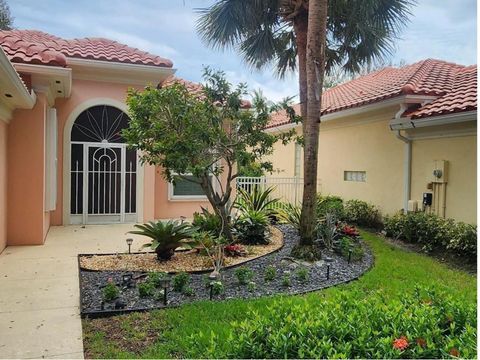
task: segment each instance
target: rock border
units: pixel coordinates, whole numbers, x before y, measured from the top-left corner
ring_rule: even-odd
[[[329,257],[333,260],[330,264],[330,279],[326,278],[326,263],[322,260],[309,266],[309,282],[302,283],[296,276],[296,268],[303,266],[288,259],[291,249],[298,240],[298,233],[291,227],[282,225],[277,227],[282,231],[284,243],[283,247],[271,253],[225,269],[222,273],[225,292],[221,295],[214,297],[213,301],[220,301],[232,299],[250,299],[278,295],[299,295],[350,282],[357,279],[371,268],[374,263],[374,257],[369,247],[362,241],[365,255],[362,260],[348,264],[347,260],[337,254],[322,250],[324,258]],[[109,316],[134,312],[177,307],[194,302],[209,300],[209,290],[205,285],[204,278],[205,274],[191,273],[190,278],[190,285],[196,296],[188,296],[169,289],[168,296],[169,303],[164,307],[162,302],[151,298],[140,298],[136,288],[130,289],[126,288],[122,289],[122,299],[125,303],[126,307],[122,309],[115,309],[113,304],[107,304],[106,308],[101,309],[102,296],[101,287],[106,283],[108,278],[120,285],[122,274],[131,274],[139,277],[143,272],[123,271],[91,271],[83,270],[79,266],[80,306],[80,313],[82,318],[88,317],[92,318]],[[254,274],[253,280],[256,285],[256,289],[248,292],[247,285],[239,285],[234,273],[238,266],[245,266],[253,270]],[[270,264],[276,268],[277,276],[273,281],[267,282],[263,280],[264,268]],[[282,285],[282,280],[286,273],[290,275],[292,285],[288,287]]]

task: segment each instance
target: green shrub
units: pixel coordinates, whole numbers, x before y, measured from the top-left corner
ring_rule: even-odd
[[[166,272],[151,272],[148,274],[147,281],[150,282],[155,287],[160,287],[161,285],[161,280],[165,279],[168,276]]]
[[[214,295],[219,295],[223,293],[225,289],[224,288],[224,284],[220,281],[213,281],[212,283],[211,281],[212,293]]]
[[[181,272],[174,276],[172,280],[172,284],[173,290],[178,292],[182,292],[183,290],[188,284],[190,280],[190,275],[185,272]]]
[[[267,281],[273,281],[276,277],[276,269],[274,266],[270,265],[268,265],[265,269],[264,276],[264,280]]]
[[[343,199],[337,196],[330,195],[324,196],[319,195],[317,199],[317,208],[316,206],[317,217],[320,219],[324,218],[328,213],[332,214],[338,219],[343,219],[344,215],[344,208]]]
[[[154,295],[155,291],[155,287],[153,283],[147,280],[148,281],[143,282],[138,285],[139,296],[142,297],[149,297]]]
[[[430,289],[422,290],[418,289],[404,295],[400,300],[385,300],[380,292],[367,297],[359,292],[344,291],[329,297],[319,298],[318,302],[310,302],[304,299],[294,301],[288,298],[276,300],[262,312],[252,311],[241,321],[233,322],[227,347],[223,351],[216,345],[221,337],[215,331],[191,336],[188,341],[193,348],[199,343],[208,343],[207,349],[203,355],[208,358],[450,358],[453,353],[462,358],[476,358],[476,306],[444,293],[439,293]]]
[[[250,292],[254,292],[256,289],[256,283],[252,281],[250,281],[247,285],[247,290]]]
[[[381,226],[381,218],[380,213],[377,207],[364,201],[358,200],[347,200],[344,205],[344,220],[349,223],[371,228],[377,228]]]
[[[357,242],[348,237],[342,237],[340,240],[336,249],[336,251],[346,259],[348,259],[350,248],[352,252],[351,255],[351,260],[354,261],[358,261],[362,259],[364,255],[364,251],[362,246]]]
[[[202,207],[201,209],[202,213],[194,212],[193,217],[192,225],[198,230],[204,232],[208,232],[217,238],[220,234],[222,227],[222,221],[220,217],[215,212],[211,212],[207,209]]]
[[[182,294],[183,294],[190,297],[195,295],[195,292],[192,287],[188,286],[185,286],[182,290]]]
[[[297,269],[295,273],[296,274],[296,278],[302,283],[306,283],[308,281],[309,277],[309,269],[306,267],[301,267]]]
[[[476,245],[477,235],[476,226],[467,224],[460,222],[456,223],[453,219],[444,219],[433,214],[427,214],[419,211],[418,213],[396,214],[392,216],[386,216],[384,222],[384,229],[387,235],[392,237],[401,239],[408,242],[421,244],[425,251],[430,251],[436,248],[452,250],[460,255],[468,257],[472,259],[476,257]]]
[[[269,233],[268,229],[269,221],[268,217],[263,211],[251,210],[241,214],[235,222],[234,227],[234,231],[239,242],[246,245],[269,244]]]
[[[245,285],[249,283],[253,277],[254,274],[252,270],[251,269],[244,266],[241,266],[235,270],[235,275],[237,278],[239,283],[243,285]]]
[[[105,302],[106,301],[111,301],[119,297],[120,292],[118,288],[114,282],[113,281],[109,281],[107,285],[103,288],[102,292],[102,296]]]
[[[294,227],[295,229],[299,230],[300,226],[301,208],[290,203],[285,203],[283,207],[277,210],[277,217],[281,223],[288,224]]]
[[[278,203],[278,199],[272,198],[270,197],[271,193],[275,190],[275,187],[269,187],[264,190],[257,186],[253,186],[250,192],[240,188],[237,189],[238,195],[234,205],[239,211],[241,213],[247,213],[253,211],[263,212],[265,215],[270,216],[275,213],[274,206]]]
[[[286,287],[290,287],[291,285],[291,274],[289,272],[285,272],[282,278],[282,286]]]

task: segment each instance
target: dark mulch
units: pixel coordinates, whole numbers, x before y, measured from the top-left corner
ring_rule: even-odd
[[[302,266],[287,260],[293,247],[298,241],[298,234],[294,229],[288,226],[278,226],[284,234],[284,246],[278,251],[253,260],[244,265],[253,270],[254,274],[252,281],[256,284],[255,290],[250,292],[246,285],[239,284],[235,274],[236,268],[225,269],[222,273],[222,281],[225,287],[225,293],[214,297],[214,300],[222,300],[236,298],[254,298],[278,294],[298,294],[321,289],[356,279],[371,267],[374,260],[370,250],[364,243],[365,255],[362,260],[348,264],[347,260],[337,254],[326,251],[321,252],[325,258],[330,256],[333,260],[330,265],[330,279],[326,278],[327,266],[325,262],[321,261],[308,267],[309,271],[309,279],[305,282],[300,281],[296,275],[297,269]],[[110,277],[116,283],[120,285],[123,274],[129,273],[136,277],[140,277],[142,272],[120,271],[87,271],[80,269],[81,303],[81,314],[93,316],[102,312],[102,289]],[[186,303],[209,299],[209,290],[205,284],[207,274],[190,274],[190,286],[193,290],[195,295],[189,296],[170,290],[168,294],[168,306],[176,306]],[[161,300],[152,297],[140,298],[136,287],[132,288],[122,288],[120,298],[126,305],[125,310],[142,310],[160,308],[164,307]],[[277,274],[273,281],[264,281],[264,274],[265,268],[270,265],[275,266]],[[284,286],[282,280],[286,273],[291,275],[291,286]],[[104,310],[114,310],[114,302],[104,304]]]
[[[454,252],[442,249],[437,248],[427,252],[423,249],[422,245],[415,243],[410,243],[403,241],[399,239],[395,239],[388,237],[381,233],[377,233],[377,235],[383,237],[385,241],[394,246],[402,249],[408,251],[424,254],[434,258],[440,262],[450,267],[457,269],[462,270],[469,273],[473,275],[477,275],[477,266],[476,259],[467,258],[459,255]]]

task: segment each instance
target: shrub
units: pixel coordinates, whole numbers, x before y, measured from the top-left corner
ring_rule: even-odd
[[[317,201],[317,206],[316,210],[318,219],[321,219],[325,217],[327,213],[333,214],[337,219],[343,219],[344,215],[344,208],[343,199],[337,196],[330,195],[326,196],[318,196]]]
[[[296,278],[302,283],[306,283],[308,281],[309,277],[309,269],[306,267],[301,267],[297,269],[295,273],[296,274]]]
[[[333,214],[327,213],[324,219],[318,223],[317,228],[317,234],[321,239],[325,247],[330,250],[332,249],[334,242],[338,235],[337,232],[337,222],[335,217]]]
[[[301,208],[290,203],[286,203],[282,208],[277,211],[277,216],[280,222],[286,224],[292,225],[295,229],[299,230],[300,226]]]
[[[349,200],[345,202],[344,209],[344,220],[350,223],[371,228],[377,228],[381,226],[381,220],[380,213],[377,207],[364,201],[358,200]]]
[[[163,272],[152,272],[148,274],[147,281],[151,283],[155,287],[160,287],[161,285],[161,280],[165,279],[167,277],[167,273]]]
[[[270,265],[268,266],[267,266],[265,270],[264,277],[265,281],[273,281],[276,277],[276,269],[274,266]]]
[[[219,295],[223,293],[225,289],[223,283],[220,281],[213,281],[210,286],[212,287],[212,294],[215,295]]]
[[[460,222],[456,223],[453,219],[444,219],[433,214],[420,213],[399,213],[392,216],[386,216],[384,220],[384,229],[387,235],[396,238],[402,239],[408,242],[421,244],[425,251],[430,251],[435,248],[451,250],[462,256],[466,256],[472,259],[476,257],[476,241],[477,237],[476,226],[467,224]]]
[[[220,217],[215,212],[211,212],[207,209],[202,207],[201,209],[202,213],[195,212],[193,215],[193,219],[192,224],[197,230],[210,233],[216,237],[220,236],[221,231],[222,227],[222,221]]]
[[[354,261],[358,261],[362,259],[364,255],[364,251],[361,245],[357,242],[348,237],[342,237],[340,240],[336,249],[337,252],[345,258],[348,259],[350,249],[352,251],[351,256],[351,260]]]
[[[251,269],[244,266],[241,266],[235,270],[235,275],[237,278],[239,283],[243,285],[245,285],[249,283],[253,277],[254,274],[252,270]]]
[[[289,272],[285,272],[282,278],[282,286],[286,287],[290,287],[291,285],[291,274]]]
[[[250,281],[247,285],[247,290],[250,292],[254,292],[256,289],[256,283],[252,281]]]
[[[247,252],[243,246],[239,244],[233,244],[225,246],[224,250],[226,255],[232,257],[239,257],[247,255]]]
[[[173,290],[178,292],[182,292],[184,288],[189,284],[190,278],[189,274],[185,272],[181,272],[174,276],[172,280],[172,284]]]
[[[284,298],[276,300],[261,313],[252,310],[245,318],[246,320],[233,322],[228,338],[232,339],[223,350],[214,344],[219,344],[221,335],[214,332],[191,336],[189,342],[193,348],[204,341],[209,344],[203,355],[207,358],[449,358],[453,354],[462,358],[476,358],[476,306],[449,295],[429,289],[417,290],[403,295],[400,299],[385,301],[381,293],[374,293],[366,298],[360,292],[342,291],[327,297],[319,297],[319,301],[313,302],[302,299],[294,299]]]
[[[139,296],[142,297],[149,297],[154,295],[155,291],[155,287],[153,283],[147,280],[148,281],[143,282],[138,285]]]
[[[106,301],[111,301],[119,297],[120,292],[118,288],[114,282],[109,279],[109,281],[102,291],[102,296],[105,302]]]
[[[269,220],[266,214],[262,211],[250,210],[250,211],[242,213],[237,220],[234,225],[235,233],[240,243],[248,245],[269,244],[269,237],[268,239],[269,232],[268,230]]]
[[[241,213],[247,213],[253,211],[257,211],[262,212],[269,217],[275,213],[274,207],[278,200],[270,198],[271,193],[276,189],[273,187],[269,187],[263,190],[258,186],[253,186],[250,192],[240,188],[237,189],[238,195],[234,205]]]
[[[133,225],[140,230],[131,231],[128,233],[146,236],[152,239],[152,242],[144,245],[144,247],[151,247],[152,250],[155,251],[159,260],[169,260],[174,255],[174,251],[177,247],[184,246],[189,246],[189,243],[185,240],[191,238],[193,234],[193,230],[190,224],[186,223],[181,223],[178,221],[171,220],[167,221],[160,221],[154,222],[152,221],[148,223],[139,225]]]
[[[185,286],[182,290],[182,294],[183,294],[190,297],[195,295],[195,293],[192,287],[188,286]]]

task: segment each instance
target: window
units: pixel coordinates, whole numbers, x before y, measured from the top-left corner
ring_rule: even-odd
[[[206,199],[205,193],[199,184],[193,182],[185,179],[184,178],[188,178],[195,179],[194,175],[183,175],[183,179],[178,176],[174,176],[174,181],[169,184],[169,200],[192,200],[197,199],[202,200]]]
[[[344,171],[344,181],[364,182],[366,182],[366,171]]]

